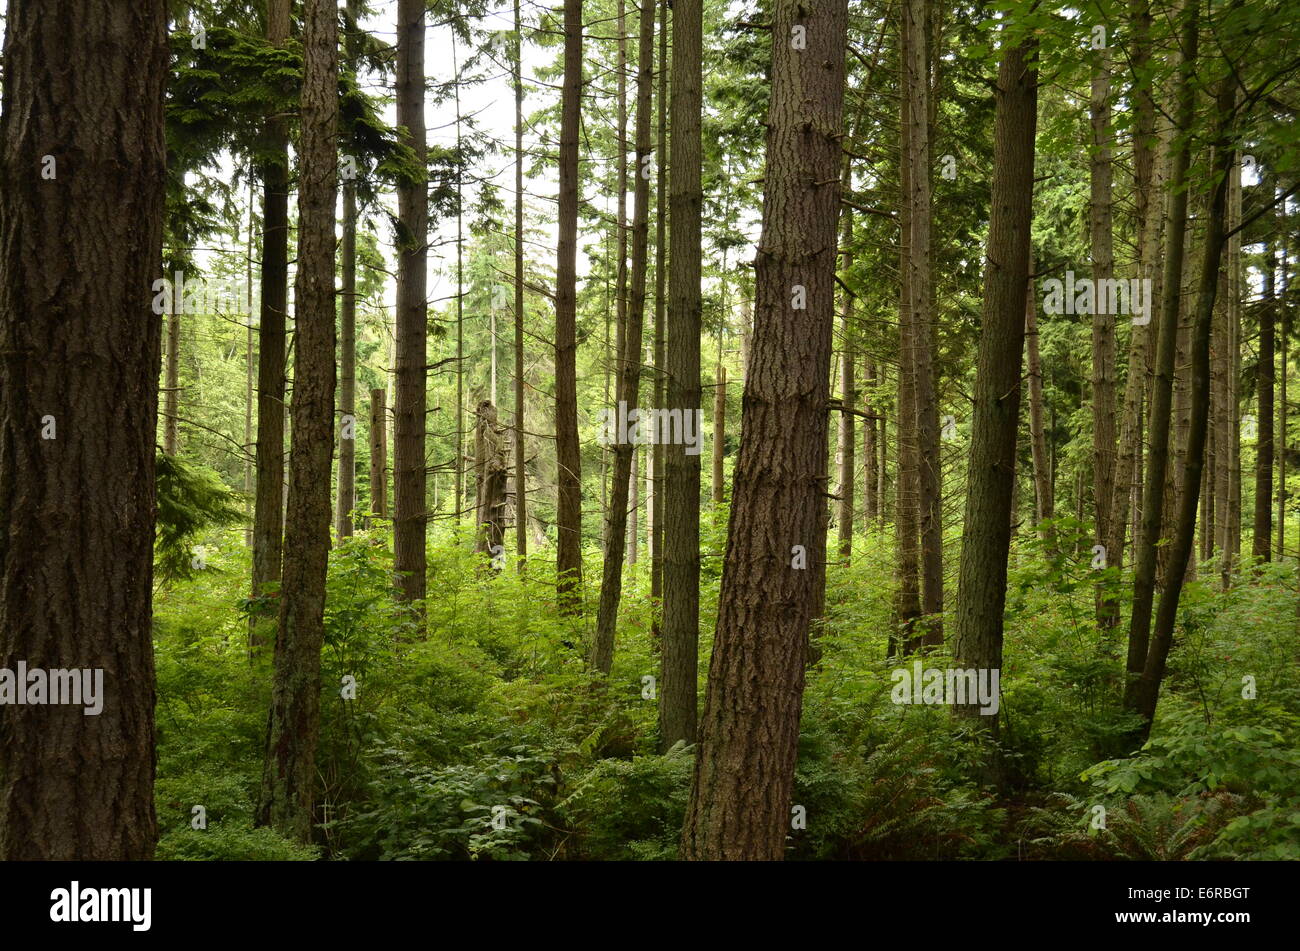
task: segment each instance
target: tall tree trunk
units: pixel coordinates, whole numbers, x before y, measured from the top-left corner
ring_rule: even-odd
[[[1124,706],[1140,715],[1143,722],[1133,744],[1140,745],[1149,735],[1173,635],[1186,564],[1193,547],[1200,481],[1208,422],[1210,333],[1221,257],[1225,242],[1225,214],[1227,183],[1234,160],[1229,134],[1235,109],[1236,77],[1230,74],[1218,83],[1216,99],[1215,161],[1213,171],[1214,191],[1207,218],[1206,246],[1201,267],[1191,354],[1191,399],[1192,413],[1185,463],[1184,485],[1170,548],[1171,568],[1161,599],[1149,647],[1138,678],[1131,681]],[[1183,45],[1188,54],[1183,66],[1184,79],[1189,78],[1196,59],[1195,13],[1191,14]],[[1190,91],[1184,92],[1180,118],[1191,116]],[[1187,161],[1181,154],[1176,161],[1176,169]],[[1172,224],[1176,233],[1179,227],[1177,216]],[[1176,170],[1175,181],[1182,181]],[[1171,233],[1171,250],[1175,235]]]
[[[398,575],[397,592],[402,602],[420,602],[426,597],[426,385],[427,343],[426,314],[427,254],[426,139],[424,113],[425,74],[424,65],[426,3],[421,0],[398,0],[396,97],[397,123],[407,130],[401,139],[415,152],[418,168],[414,180],[401,180],[398,185],[398,206],[401,235],[396,294],[396,367],[394,422],[394,568]],[[462,488],[458,478],[456,512],[462,508]],[[460,455],[461,438],[458,430],[456,452]],[[458,457],[457,473],[463,468]]]
[[[1242,281],[1241,225],[1242,217],[1241,164],[1238,160],[1231,172],[1227,205],[1227,226],[1230,232],[1226,250],[1227,262],[1226,277],[1229,370],[1227,384],[1227,406],[1229,429],[1227,434],[1228,470],[1228,507],[1223,532],[1224,539],[1221,578],[1224,588],[1229,586],[1240,559],[1242,506],[1241,493],[1241,417],[1239,401],[1241,369]]]
[[[908,21],[906,54],[907,64],[910,132],[908,137],[909,191],[911,243],[906,278],[911,285],[911,298],[915,384],[915,420],[918,448],[919,529],[921,542],[921,606],[924,628],[916,646],[940,646],[943,642],[942,618],[943,608],[942,493],[937,400],[933,364],[934,323],[931,278],[930,95],[929,0],[908,0],[904,14]]]
[[[1149,418],[1149,452],[1145,476],[1141,536],[1136,540],[1134,589],[1126,669],[1130,678],[1125,693],[1125,705],[1132,709],[1137,682],[1146,661],[1156,578],[1156,564],[1162,528],[1162,503],[1168,459],[1175,354],[1178,326],[1180,288],[1187,221],[1187,177],[1190,161],[1190,146],[1185,136],[1194,118],[1195,90],[1191,83],[1197,50],[1197,10],[1193,4],[1184,15],[1176,126],[1182,137],[1175,140],[1171,164],[1169,221],[1158,334],[1155,381]]]
[[[683,857],[696,860],[781,858],[789,822],[809,627],[814,599],[814,571],[797,560],[801,545],[810,554],[825,502],[820,481],[826,464],[830,362],[835,301],[835,261],[848,0],[806,8],[794,0],[776,0],[773,11],[772,82],[762,234],[756,259],[756,313],[751,372],[745,383],[740,449],[733,480],[733,496],[717,623],[700,741],[683,835]],[[789,40],[795,26],[805,27],[806,49],[793,49]],[[793,307],[801,292],[806,309]]]
[[[684,427],[687,414],[702,415],[700,373],[701,293],[701,236],[702,0],[678,0],[674,6],[671,115],[673,152],[670,170],[670,231],[669,292],[666,326],[670,346],[666,349],[666,409],[681,412]],[[660,702],[660,744],[666,750],[679,740],[694,742],[697,722],[697,663],[699,612],[699,525],[701,472],[698,442],[695,455],[687,454],[684,440],[664,447],[665,479],[663,589],[663,645]]]
[[[251,593],[254,600],[271,595],[281,579],[285,450],[286,324],[288,288],[288,123],[283,116],[270,116],[266,123],[264,162],[261,172],[263,184],[263,239],[259,325],[258,406],[253,561]],[[290,0],[267,0],[267,39],[272,45],[283,46],[290,36]],[[255,651],[265,644],[264,622],[271,610],[250,613],[250,647]]]
[[[515,40],[514,57],[515,77],[515,216],[514,253],[514,473],[516,553],[521,570],[527,555],[527,507],[526,480],[525,378],[526,372],[524,351],[525,321],[524,305],[523,146],[523,106],[524,94],[522,78],[522,26],[519,0],[514,0],[513,13]]]
[[[301,841],[309,841],[312,831],[321,684],[320,655],[324,637],[324,608],[331,519],[330,474],[333,451],[335,383],[335,210],[337,198],[338,53],[337,0],[306,0],[303,32],[304,68],[301,108],[298,263],[295,289],[296,329],[290,491],[279,630],[275,648],[273,688],[257,821]]]
[[[1281,444],[1277,447],[1278,469],[1277,508],[1277,546],[1276,553],[1279,563],[1284,560],[1286,535],[1287,464],[1288,368],[1288,350],[1292,319],[1289,308],[1283,308],[1282,315],[1280,345],[1280,398],[1278,408],[1278,426],[1276,438]],[[1283,258],[1283,273],[1286,274],[1286,262]]]
[[[1021,363],[1024,344],[1024,306],[1030,251],[1037,102],[1036,41],[1028,35],[1020,43],[1004,47],[997,77],[993,176],[984,299],[974,395],[963,547],[960,560],[954,651],[957,666],[993,672],[1002,668],[1003,624],[1011,533],[1021,386]],[[981,705],[977,701],[953,707],[956,715],[979,718]],[[990,717],[989,729],[997,735],[997,715]]]
[[[658,79],[656,102],[657,120],[655,162],[656,185],[655,296],[653,361],[655,370],[653,389],[655,408],[664,408],[666,393],[666,335],[665,328],[667,261],[667,221],[670,210],[667,203],[668,139],[668,78],[669,0],[660,0],[660,20],[657,65]],[[652,478],[649,502],[652,515],[648,523],[648,539],[651,550],[652,641],[657,648],[661,647],[662,622],[664,465],[664,446],[655,439],[650,455]]]
[[[581,523],[581,461],[578,440],[576,378],[576,268],[578,197],[578,143],[581,93],[583,85],[582,36],[582,0],[564,0],[564,76],[562,96],[559,165],[558,239],[555,311],[555,410],[558,472],[557,551],[558,596],[564,613],[581,614],[582,550]]]
[[[1163,220],[1160,184],[1162,180],[1160,138],[1157,131],[1157,112],[1151,82],[1144,72],[1151,56],[1152,15],[1149,0],[1133,0],[1130,9],[1133,33],[1133,71],[1137,77],[1130,90],[1135,116],[1133,155],[1137,277],[1154,290],[1158,278],[1156,262],[1163,230]],[[1155,297],[1147,294],[1149,311],[1145,323],[1132,323],[1123,393],[1112,502],[1110,508],[1109,533],[1101,537],[1109,567],[1121,568],[1130,512],[1136,521],[1138,507],[1132,503],[1140,480],[1142,456],[1142,407],[1155,309]],[[1104,601],[1098,621],[1108,628],[1119,625],[1118,605]]]
[[[166,8],[160,0],[117,5],[68,0],[53,4],[9,0],[6,17],[0,159],[5,185],[0,192],[0,610],[0,650],[5,668],[97,670],[98,716],[79,705],[10,705],[4,710],[0,746],[0,857],[5,860],[144,860],[152,858],[157,832],[154,804],[154,672],[151,607],[161,320],[150,308],[162,269],[165,162],[163,103],[168,61]]]
[[[243,452],[244,456],[243,473],[243,489],[245,497],[245,547],[251,550],[253,543],[253,514],[252,505],[254,481],[252,448],[254,444],[253,429],[253,411],[256,380],[255,373],[255,331],[252,315],[252,280],[255,225],[254,210],[254,192],[253,179],[250,174],[249,185],[249,227],[246,250],[246,318],[248,322],[246,329],[246,378]]]
[[[1115,315],[1095,299],[1092,318],[1092,415],[1093,495],[1096,542],[1104,546],[1113,538],[1112,517],[1117,460],[1116,391],[1116,356]],[[1093,65],[1090,108],[1092,143],[1090,166],[1090,237],[1093,285],[1094,289],[1110,286],[1114,273],[1112,233],[1112,194],[1111,61],[1109,47],[1097,52],[1098,61]],[[1118,608],[1099,586],[1096,599],[1096,612],[1100,623],[1107,624]]]
[[[356,381],[356,246],[357,208],[355,184],[350,180],[343,185],[343,220],[340,267],[342,280],[340,307],[340,367],[339,411],[341,416],[338,467],[338,497],[335,529],[340,539],[351,536],[353,532],[352,512],[356,507],[355,479],[356,465],[355,453],[356,407],[355,387]]]
[[[504,551],[507,466],[503,427],[498,424],[496,407],[489,400],[483,400],[476,409],[475,444],[475,551],[495,557]]]
[[[636,100],[634,211],[632,246],[631,305],[627,315],[623,349],[619,356],[617,399],[630,410],[637,406],[640,391],[641,355],[646,297],[650,188],[646,160],[651,154],[651,91],[653,80],[654,18],[652,3],[644,3],[640,20],[638,72]],[[612,667],[627,529],[630,486],[632,482],[635,444],[628,441],[615,443],[611,505],[609,511],[597,623],[590,659],[591,668],[608,676]]]
[[[711,501],[714,506],[721,504],[724,498],[724,475],[727,371],[725,365],[719,360],[716,366],[715,378],[712,433],[713,441],[711,457]]]
[[[919,531],[919,450],[916,421],[915,336],[911,257],[912,228],[911,137],[914,125],[911,119],[911,95],[901,95],[900,100],[900,197],[899,212],[900,240],[899,357],[897,411],[898,462],[895,518],[897,557],[895,569],[897,584],[893,603],[894,625],[890,640],[890,657],[898,647],[909,652],[916,646],[916,627],[921,613]],[[900,88],[906,89],[910,83],[910,16],[904,14],[900,19]]]

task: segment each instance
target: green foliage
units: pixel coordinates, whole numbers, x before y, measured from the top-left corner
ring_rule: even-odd
[[[194,545],[200,535],[211,529],[236,523],[243,519],[243,511],[237,506],[235,493],[226,487],[216,474],[202,465],[159,453],[156,459],[156,478],[158,507],[155,552],[156,573],[161,581],[168,582],[191,577],[196,567]]]

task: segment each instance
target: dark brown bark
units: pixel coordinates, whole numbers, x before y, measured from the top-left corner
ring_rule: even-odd
[[[256,820],[300,841],[308,841],[312,831],[321,690],[320,656],[324,635],[324,607],[331,518],[330,473],[333,451],[335,383],[335,207],[337,198],[338,40],[336,0],[306,0],[303,37],[304,57],[300,142],[298,260],[295,289],[296,329],[290,483],[282,596],[263,778]]]
[[[504,429],[498,422],[496,409],[490,401],[484,399],[477,408],[475,434],[475,551],[495,556],[503,551],[505,531],[506,485],[508,474]]]
[[[343,224],[340,257],[342,285],[340,307],[339,402],[340,424],[338,462],[338,497],[336,517],[336,530],[340,540],[353,534],[352,512],[356,507],[355,479],[356,465],[355,455],[356,409],[355,387],[356,373],[355,325],[356,317],[356,240],[357,210],[355,185],[349,181],[343,185]]]
[[[869,399],[863,407],[867,415],[863,420],[864,494],[864,518],[869,529],[874,529],[880,516],[879,457],[877,446],[877,409]],[[865,385],[872,393],[877,382],[875,362],[868,356],[865,365],[864,373]]]
[[[841,329],[843,344],[840,366],[840,397],[843,408],[838,421],[838,508],[837,519],[839,556],[847,562],[852,557],[856,469],[854,417],[852,411],[856,404],[854,331],[853,324],[854,298],[850,292],[844,290]],[[851,248],[853,228],[852,210],[846,206],[842,209],[843,231],[841,241],[843,270],[847,274],[853,267],[853,254]],[[850,181],[849,166],[846,158],[843,189],[847,191]]]
[[[671,256],[669,261],[668,288],[665,408],[698,418],[702,415],[700,375],[701,292],[702,30],[702,0],[677,0],[673,9],[672,95],[670,104],[673,148],[669,187]],[[680,441],[664,446],[663,666],[660,687],[660,744],[666,749],[679,740],[693,742],[696,734],[700,556],[699,543],[701,471],[698,441],[693,456]]]
[[[427,333],[426,314],[427,254],[426,139],[424,113],[425,73],[425,0],[398,0],[396,93],[397,123],[407,131],[400,138],[414,151],[419,167],[413,179],[403,179],[398,183],[399,245],[396,302],[396,337],[393,478],[394,567],[397,574],[397,596],[406,603],[422,601],[426,595],[426,391]],[[462,497],[458,480],[456,511],[461,509]]]
[[[582,608],[581,462],[577,421],[576,364],[576,273],[580,98],[583,85],[582,52],[582,0],[564,0],[564,77],[562,94],[559,162],[558,238],[555,311],[555,408],[558,474],[557,555],[558,594],[563,611],[580,615]]]
[[[263,184],[263,226],[258,371],[258,412],[253,560],[251,595],[255,599],[273,594],[281,579],[285,451],[286,323],[288,288],[288,121],[280,115],[267,119],[261,176]],[[276,46],[287,42],[290,29],[290,0],[267,0],[267,40]],[[270,637],[264,621],[277,612],[270,608],[250,615],[250,647],[256,650]]]
[[[668,137],[668,93],[669,61],[668,57],[669,9],[668,0],[660,0],[660,18],[657,65],[658,77],[656,100],[657,125],[656,132],[656,178],[655,297],[653,362],[655,371],[653,387],[654,408],[665,406],[666,386],[665,370],[666,340],[665,326],[667,261],[667,222],[670,210],[667,203]],[[651,551],[652,641],[656,648],[661,646],[662,622],[663,542],[663,490],[664,446],[656,440],[649,457],[651,472],[651,484],[649,496],[647,536]]]
[[[733,480],[733,495],[714,649],[682,849],[685,859],[780,859],[789,825],[808,635],[815,594],[813,566],[795,567],[798,545],[811,552],[825,502],[823,482],[827,450],[829,379],[835,299],[835,261],[846,45],[847,0],[806,8],[794,0],[777,0],[773,7],[772,89],[768,122],[763,227],[756,259],[756,302],[752,362],[743,397],[740,449]],[[792,49],[789,40],[794,26],[806,26],[806,49]],[[796,287],[805,291],[805,311],[791,307]]]
[[[10,0],[6,15],[0,157],[5,186],[0,192],[0,583],[0,651],[4,668],[100,670],[102,711],[89,717],[83,704],[7,705],[0,723],[0,857],[6,860],[142,860],[152,858],[157,831],[154,807],[154,671],[151,606],[155,504],[155,455],[162,320],[151,310],[161,267],[165,164],[163,93],[168,61],[166,8],[160,0],[113,6],[79,0]],[[55,179],[42,178],[46,155],[54,158]]]
[[[1037,73],[1031,64],[1037,45],[1031,36],[1004,48],[997,78],[993,176],[984,299],[973,403],[972,430],[953,652],[959,667],[990,671],[1001,669],[1008,556],[1010,548],[1025,325],[1024,312],[1030,250],[1037,101]],[[980,720],[979,702],[954,705],[955,714]],[[987,726],[997,733],[997,716],[991,716]]]

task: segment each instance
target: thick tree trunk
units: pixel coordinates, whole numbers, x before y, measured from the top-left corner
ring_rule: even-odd
[[[1162,527],[1162,506],[1170,444],[1170,426],[1175,355],[1178,326],[1180,288],[1187,223],[1187,190],[1185,186],[1190,162],[1190,146],[1185,138],[1174,141],[1170,182],[1170,205],[1161,308],[1158,329],[1155,383],[1153,387],[1149,431],[1149,452],[1145,476],[1141,534],[1135,544],[1135,577],[1127,662],[1129,679],[1125,694],[1125,706],[1133,708],[1135,689],[1147,657],[1158,553]],[[1191,82],[1196,57],[1197,15],[1195,7],[1184,15],[1176,124],[1179,130],[1189,130],[1194,117],[1195,91]]]
[[[740,452],[737,461],[715,641],[691,795],[682,837],[685,859],[780,859],[788,829],[814,580],[811,564],[799,562],[802,548],[810,558],[825,502],[820,478],[826,465],[830,360],[835,302],[835,258],[846,46],[847,0],[806,9],[795,0],[778,0],[773,6],[773,37],[790,38],[794,26],[805,26],[806,49],[793,49],[789,42],[774,41],[762,236],[756,259],[756,313],[751,372],[744,389]]]
[[[636,167],[632,246],[631,306],[627,313],[623,349],[619,356],[617,399],[630,410],[638,405],[640,391],[641,355],[646,297],[650,189],[648,175],[642,172],[646,158],[651,155],[651,109],[652,101],[654,24],[653,5],[647,2],[643,7],[640,24],[635,130]],[[612,490],[596,628],[590,659],[591,668],[607,676],[612,668],[627,530],[630,487],[633,483],[634,442],[615,443]]]
[[[1029,36],[1017,45],[1004,48],[997,78],[993,176],[982,326],[977,361],[962,554],[960,561],[954,651],[957,666],[992,672],[1001,668],[1008,557],[1010,548],[1025,325],[1024,310],[1030,251],[1037,100],[1037,72],[1032,65],[1037,43]],[[957,715],[979,719],[981,706],[978,701],[953,706]],[[989,729],[997,735],[997,715],[989,718]]]
[[[81,0],[9,0],[6,18],[0,157],[5,186],[0,192],[0,559],[0,652],[4,668],[97,670],[98,715],[87,716],[88,705],[7,705],[0,735],[0,858],[7,860],[144,860],[152,857],[157,833],[154,805],[154,672],[151,607],[155,507],[155,457],[162,320],[150,310],[162,268],[165,161],[163,96],[168,64],[166,8],[160,0],[110,6]],[[55,179],[42,178],[52,156]]]
[[[258,413],[253,561],[251,595],[255,599],[270,595],[281,579],[285,451],[286,323],[288,288],[288,126],[286,118],[273,115],[266,122],[265,163],[261,171],[263,186],[263,240],[259,326]],[[280,47],[288,40],[290,29],[290,0],[267,0],[267,40]],[[250,615],[250,647],[255,650],[263,646],[269,632],[263,630],[265,618],[273,613],[269,608]]]
[[[296,335],[291,474],[283,584],[263,777],[256,821],[302,841],[310,840],[312,831],[321,689],[320,656],[324,635],[324,608],[331,519],[330,474],[333,451],[335,383],[335,209],[337,197],[338,52],[337,0],[306,0],[303,37],[304,59],[300,140],[298,263],[295,289]]]
[[[582,609],[581,462],[577,421],[576,364],[576,268],[578,197],[578,142],[583,74],[582,51],[582,0],[564,0],[564,77],[562,94],[559,163],[558,237],[555,312],[555,408],[558,474],[557,553],[558,596],[563,612],[580,615]]]
[[[396,297],[396,354],[394,428],[394,567],[398,576],[397,595],[403,602],[421,602],[426,596],[426,400],[427,328],[426,319],[427,249],[426,142],[424,113],[425,73],[425,3],[421,0],[397,0],[397,71],[396,75],[397,123],[408,130],[402,139],[415,153],[419,167],[415,180],[398,183],[398,205],[401,234]],[[459,512],[463,502],[459,482],[455,511]],[[459,431],[457,437],[458,456],[461,443]]]
[[[700,375],[702,156],[702,0],[676,0],[673,13],[672,96],[670,101],[673,151],[670,172],[670,232],[669,291],[666,326],[670,346],[666,350],[666,407],[670,413],[680,411],[683,419],[702,416]],[[680,442],[664,447],[665,479],[663,589],[663,667],[660,688],[660,744],[665,750],[679,740],[694,742],[697,722],[697,663],[699,612],[699,530],[701,471],[698,441],[692,456]]]

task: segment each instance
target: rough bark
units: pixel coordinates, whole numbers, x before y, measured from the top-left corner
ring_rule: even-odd
[[[796,0],[778,0],[773,6],[773,54],[762,233],[756,258],[756,300],[752,363],[743,398],[740,450],[734,474],[732,504],[715,639],[698,753],[683,835],[685,859],[780,859],[789,822],[809,627],[814,598],[812,570],[791,559],[796,545],[810,549],[824,503],[822,482],[827,450],[829,379],[835,299],[835,260],[846,45],[847,0],[806,8]],[[806,49],[793,49],[788,41],[794,25],[806,26]],[[792,308],[792,290],[798,286],[806,291],[806,311]]]
[[[5,186],[0,192],[0,649],[4,667],[101,669],[103,711],[90,717],[80,705],[10,705],[0,719],[0,857],[6,860],[142,860],[152,858],[157,831],[154,807],[154,671],[151,612],[161,320],[152,310],[155,282],[161,275],[165,163],[163,93],[168,63],[166,6],[159,0],[113,6],[81,0],[10,0],[6,15],[0,160]],[[55,179],[42,178],[46,155],[54,157]]]
[[[251,595],[255,599],[271,595],[281,579],[285,451],[286,323],[288,288],[288,126],[286,118],[274,115],[267,120],[261,172],[263,187],[263,234],[258,371],[258,412],[253,560]],[[290,28],[290,0],[267,0],[267,40],[280,47],[288,40]],[[269,632],[263,632],[265,618],[274,613],[270,608],[250,615],[250,647],[255,650],[263,646]]]
[[[337,0],[306,0],[303,33],[304,63],[299,154],[298,262],[295,289],[296,329],[290,482],[282,594],[258,821],[300,841],[310,840],[313,820],[321,688],[320,655],[324,637],[324,607],[331,518],[330,474],[333,452],[335,384],[335,209],[337,197],[338,52]]]
[[[375,388],[370,390],[369,436],[370,440],[369,480],[370,484],[370,512],[381,519],[388,517],[387,491],[387,425],[386,392],[385,388]]]
[[[702,0],[676,0],[673,13],[671,98],[672,160],[669,172],[670,242],[666,328],[669,345],[666,350],[666,409],[687,414],[702,413],[700,384],[702,152]],[[699,545],[701,468],[699,454],[689,456],[681,443],[664,446],[663,666],[660,687],[660,744],[666,749],[679,740],[693,742],[696,734],[700,556]]]
[[[954,643],[955,666],[991,671],[1001,669],[1008,556],[1010,548],[1025,324],[1024,304],[1029,265],[1037,101],[1037,74],[1031,63],[1037,43],[1029,36],[1004,48],[997,76],[993,176],[984,298],[973,400],[972,428]],[[978,702],[954,705],[955,714],[979,720],[981,708]],[[987,726],[996,735],[998,717],[992,716]]]
[[[555,412],[558,474],[557,537],[558,598],[564,613],[581,614],[582,550],[581,523],[581,464],[577,418],[576,367],[576,270],[578,195],[578,135],[583,81],[582,58],[582,0],[564,0],[564,70],[559,151],[558,237],[555,312]]]
[[[420,602],[426,597],[426,357],[427,226],[424,40],[426,4],[421,0],[397,0],[397,123],[407,131],[400,139],[415,152],[419,168],[413,179],[400,181],[397,189],[400,230],[396,300],[396,345],[393,482],[394,567],[398,577],[397,593],[402,602]],[[456,512],[462,507],[462,496],[458,490]]]

